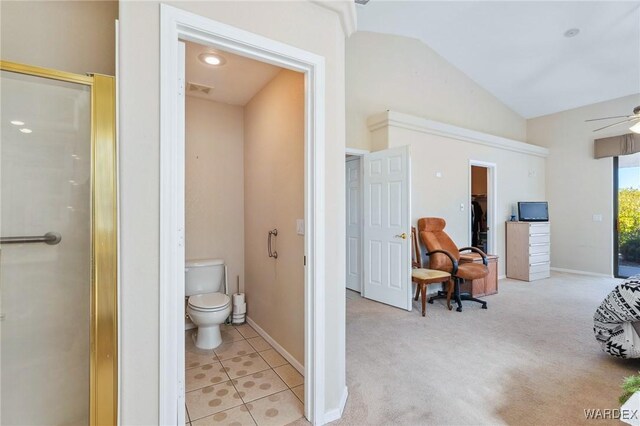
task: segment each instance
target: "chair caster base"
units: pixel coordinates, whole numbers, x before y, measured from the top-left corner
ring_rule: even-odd
[[[484,303],[481,308],[483,309],[487,309],[487,305],[488,304]]]
[[[457,312],[462,312],[462,307],[460,306],[459,305],[456,309]]]
[[[442,291],[438,291],[437,294],[428,298],[427,301],[429,304],[433,304],[435,299],[443,299],[447,297],[447,293]]]

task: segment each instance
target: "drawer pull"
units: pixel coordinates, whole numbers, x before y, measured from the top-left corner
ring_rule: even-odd
[[[546,261],[544,262],[530,263],[529,266],[536,266],[548,264],[551,262]]]

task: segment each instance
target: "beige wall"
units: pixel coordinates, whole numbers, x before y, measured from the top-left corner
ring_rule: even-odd
[[[522,141],[526,140],[526,121],[419,40],[397,36],[364,32],[352,34],[347,43],[346,64],[347,92],[347,146],[362,149],[372,149],[366,122],[368,117],[386,110],[397,111],[495,135]]]
[[[412,166],[412,224],[416,226],[417,220],[422,217],[443,217],[447,222],[446,231],[459,247],[471,245],[469,201],[470,169],[469,160],[475,160],[496,164],[497,174],[497,222],[494,254],[499,256],[499,276],[505,275],[505,222],[511,214],[512,205],[518,201],[527,200],[543,200],[545,196],[545,158],[482,145],[442,136],[437,136],[404,128],[389,126],[388,131],[388,147],[410,145]],[[465,207],[463,212],[459,209],[462,203]],[[436,177],[437,172],[441,172],[441,178]]]
[[[304,236],[296,234],[296,219],[304,219],[304,75],[284,69],[245,106],[245,209],[244,213],[245,241],[247,315],[271,336],[288,352],[304,366]],[[268,258],[266,248],[268,231],[277,228],[279,233],[274,239],[274,248],[278,253],[278,259]]]
[[[187,259],[219,258],[224,260],[228,270],[229,292],[236,292],[237,277],[240,277],[241,286],[244,281],[244,223],[243,216],[244,208],[243,117],[244,111],[242,107],[223,104],[193,97],[186,97],[186,126],[185,130],[186,146],[185,159],[186,163],[185,180],[185,226],[186,230],[185,253]]]
[[[159,155],[160,123],[159,118],[160,56],[159,2],[155,1],[120,2],[120,173],[121,195],[121,306],[122,352],[121,415],[123,424],[153,424],[158,422],[158,397],[159,369],[158,359],[159,337],[159,181]],[[327,207],[325,213],[325,255],[326,259],[324,297],[327,302],[325,316],[325,411],[337,409],[345,384],[344,370],[345,280],[344,134],[345,130],[344,92],[344,35],[337,14],[309,2],[185,2],[174,2],[179,8],[304,49],[325,57],[326,70],[325,181]]]
[[[304,366],[304,270],[302,259],[304,252],[304,237],[296,234],[296,219],[304,219],[304,74],[283,70],[243,108],[191,97],[186,97],[186,259],[223,258],[228,267],[230,291],[235,292],[237,276],[247,296],[249,316]],[[266,250],[266,240],[269,229],[278,228],[277,246],[278,260],[268,258]]]
[[[10,61],[82,74],[89,72],[111,75],[115,75],[115,21],[118,16],[118,1],[1,1],[0,8],[1,41],[0,45],[1,59]]]
[[[623,125],[595,133],[592,131],[612,121],[585,123],[585,119],[629,114],[640,102],[640,95],[634,95],[528,120],[529,142],[550,148],[548,161],[546,182],[551,224],[551,263],[552,267],[609,275],[613,274],[613,167],[611,158],[593,159],[593,139],[597,138],[628,133],[628,127]],[[602,222],[593,222],[593,214],[602,214]]]

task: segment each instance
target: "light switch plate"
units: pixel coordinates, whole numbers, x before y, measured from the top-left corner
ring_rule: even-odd
[[[304,235],[304,220],[302,219],[297,219],[296,222],[296,231],[298,235]]]
[[[595,222],[602,222],[603,218],[603,215],[601,214],[593,214],[592,220]]]

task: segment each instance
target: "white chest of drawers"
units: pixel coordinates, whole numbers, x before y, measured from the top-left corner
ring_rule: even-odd
[[[550,277],[550,222],[506,222],[506,273],[507,277],[527,281],[531,281]]]

